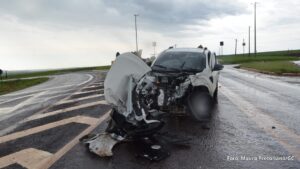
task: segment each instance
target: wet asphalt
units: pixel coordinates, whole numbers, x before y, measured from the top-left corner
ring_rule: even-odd
[[[262,168],[300,168],[300,162],[293,152],[300,152],[299,140],[284,140],[298,143],[292,152],[283,145],[281,140],[273,135],[269,130],[280,130],[280,126],[285,126],[289,132],[299,137],[300,107],[300,84],[297,78],[289,78],[285,79],[252,73],[230,67],[225,67],[220,76],[219,85],[219,102],[209,122],[196,122],[187,116],[172,116],[164,118],[166,125],[156,138],[162,140],[162,144],[170,152],[170,156],[160,162],[154,162],[138,157],[141,150],[137,143],[132,142],[120,143],[113,148],[113,157],[101,158],[88,152],[86,147],[81,144],[77,144],[68,152],[52,165],[51,168],[104,168],[113,169],[118,168],[122,169],[157,168],[188,168],[192,169],[213,168],[251,168],[255,169]],[[43,103],[42,98],[49,99],[40,107],[25,104],[27,111],[15,112],[9,117],[5,113],[0,116],[4,119],[0,124],[0,131],[6,130],[5,135],[32,128],[79,115],[88,117],[99,118],[111,108],[107,105],[99,105],[87,107],[43,118],[20,123],[21,120],[38,112],[45,114],[51,112],[92,102],[103,100],[102,92],[103,86],[104,74],[99,72],[88,72],[69,75],[64,75],[53,79],[50,84],[43,84],[29,90],[6,96],[0,96],[0,109],[14,104],[12,103],[1,104],[4,100],[17,98],[14,103],[18,105],[22,102],[19,97],[38,92],[46,88],[54,88],[48,91],[50,96],[63,95],[51,100],[45,95],[38,95],[35,101]],[[86,129],[89,125],[78,123],[70,123],[0,144],[0,158],[27,148],[34,148],[54,154],[81,132]],[[263,113],[273,121],[275,129],[267,129],[261,126],[260,119],[254,118],[245,113],[243,106],[254,105],[257,114]],[[98,97],[60,104],[54,104],[68,96],[68,100],[84,98],[94,95]],[[107,124],[105,120],[91,133],[99,133],[103,132]],[[287,157],[291,156],[291,160],[268,160],[267,157]],[[240,105],[232,102],[232,98],[238,98],[243,100]],[[16,163],[5,168],[25,168]],[[232,97],[228,91],[234,93],[237,97]],[[91,91],[91,93],[78,94],[77,93]],[[65,82],[69,76],[71,82]],[[66,85],[66,88],[56,88]],[[84,81],[88,81],[84,84],[79,84]]]

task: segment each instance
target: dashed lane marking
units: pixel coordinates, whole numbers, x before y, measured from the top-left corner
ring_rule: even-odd
[[[25,130],[7,135],[0,137],[0,144],[4,143],[8,141],[14,140],[20,138],[37,133],[53,128],[67,124],[72,122],[85,124],[92,125],[97,124],[98,119],[96,118],[89,117],[85,116],[76,116],[74,117],[73,117],[50,123],[40,126]]]
[[[59,114],[71,111],[80,109],[89,107],[101,104],[106,104],[108,103],[104,100],[100,100],[102,101],[90,102],[92,103],[83,104],[78,106],[68,107],[70,108],[60,109],[55,111],[49,112],[42,114],[38,114],[31,116],[25,120],[27,121],[34,120],[50,116]]]
[[[263,112],[247,101],[224,86],[222,86],[222,90],[220,90],[227,98],[243,112],[248,116],[261,128],[267,133],[271,134],[272,137],[280,144],[290,153],[293,155],[300,161],[300,136],[295,133],[272,117]],[[276,126],[276,130],[272,129],[272,126]]]
[[[55,105],[58,105],[67,103],[71,103],[84,100],[95,98],[100,97],[105,95],[102,94],[95,94],[97,95],[93,95],[89,96],[76,99],[68,100],[64,100],[56,103]]]
[[[53,156],[51,153],[39,150],[32,148],[28,148],[12,154],[0,158],[0,168],[3,168],[16,163],[26,168],[35,169],[39,169],[43,167],[49,161],[51,156]]]

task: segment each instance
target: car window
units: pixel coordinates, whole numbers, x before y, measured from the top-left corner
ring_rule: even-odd
[[[195,52],[179,52],[175,51],[177,52],[165,52],[160,55],[155,62],[152,67],[154,69],[161,69],[170,70],[174,69],[179,70],[190,70],[192,69],[199,70],[199,71],[204,69],[206,64],[206,61],[205,56],[203,53]]]

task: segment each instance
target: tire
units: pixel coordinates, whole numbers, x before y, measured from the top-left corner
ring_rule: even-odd
[[[213,105],[213,99],[208,92],[204,91],[194,91],[188,98],[188,107],[189,111],[193,118],[194,119],[197,121],[207,121],[210,119]]]
[[[214,104],[218,104],[218,83],[213,96]]]

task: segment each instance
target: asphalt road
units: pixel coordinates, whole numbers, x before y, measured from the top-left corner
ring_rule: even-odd
[[[78,142],[78,138],[89,133],[100,133],[104,131],[110,108],[104,101],[103,88],[104,73],[98,72],[86,72],[54,76],[49,82],[27,89],[0,97],[0,168],[106,168],[134,169],[145,168],[189,168],[193,169],[212,168],[251,168],[255,169],[262,168],[300,168],[300,83],[299,78],[282,78],[258,74],[226,67],[222,72],[219,83],[219,103],[210,122],[206,123],[193,122],[189,117],[181,117],[171,116],[166,119],[167,124],[161,132],[161,138],[169,138],[165,142],[171,156],[161,161],[153,162],[136,157],[141,148],[135,143],[122,143],[115,146],[113,158],[101,158],[88,152],[86,148]],[[189,141],[174,144],[172,140],[184,139]]]

